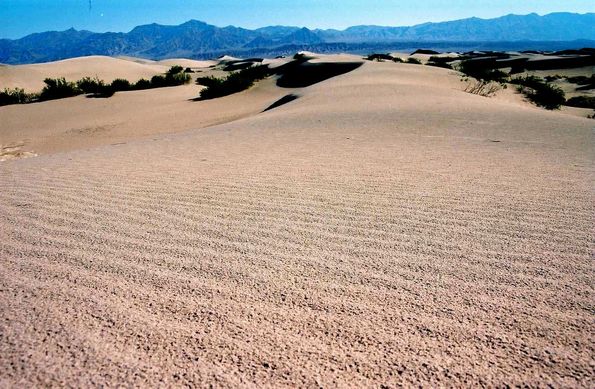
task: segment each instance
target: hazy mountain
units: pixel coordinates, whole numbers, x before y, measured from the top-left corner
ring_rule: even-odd
[[[12,64],[41,62],[86,55],[127,55],[158,59],[170,57],[202,57],[218,53],[233,52],[240,53],[244,50],[254,53],[270,53],[302,48],[328,50],[347,50],[351,47],[383,47],[390,43],[417,42],[494,42],[595,40],[595,13],[582,14],[554,13],[543,16],[532,14],[523,16],[509,15],[493,19],[472,18],[440,23],[429,23],[408,27],[356,26],[341,30],[311,30],[304,28],[285,26],[272,26],[251,30],[230,26],[221,28],[194,20],[175,26],[152,24],[139,26],[127,33],[95,33],[71,29],[66,31],[38,33],[16,40],[0,40],[0,63]]]

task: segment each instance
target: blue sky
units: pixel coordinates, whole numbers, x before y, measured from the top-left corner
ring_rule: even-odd
[[[486,18],[501,16],[509,13],[524,14],[535,12],[542,14],[561,11],[576,12],[595,12],[595,0],[393,0],[152,0],[0,0],[0,38],[17,38],[35,32],[51,30],[64,30],[71,27],[99,32],[112,31],[128,31],[135,26],[155,22],[162,24],[179,24],[190,19],[196,19],[220,26],[233,25],[250,28],[281,24],[303,26],[311,28],[344,28],[351,25],[368,24],[397,26],[410,25],[431,21],[444,21],[474,16]]]

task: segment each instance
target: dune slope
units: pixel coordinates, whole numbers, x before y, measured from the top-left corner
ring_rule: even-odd
[[[120,144],[71,151],[0,163],[0,383],[7,385],[94,385],[337,386],[491,386],[516,385],[593,387],[595,272],[593,259],[595,210],[593,121],[545,111],[512,100],[482,98],[461,92],[457,77],[444,70],[411,65],[367,63],[355,71],[297,91],[300,97],[272,110],[218,126]]]

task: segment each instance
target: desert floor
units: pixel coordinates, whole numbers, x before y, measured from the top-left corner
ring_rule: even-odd
[[[109,99],[74,98],[0,109],[0,143],[13,158],[0,163],[0,386],[183,386],[442,386],[517,385],[589,387],[595,386],[595,162],[594,120],[536,108],[508,89],[492,99],[467,94],[454,71],[417,65],[367,62],[357,70],[302,89],[281,89],[270,79],[241,94],[206,102],[189,101],[202,88],[196,85],[117,94]],[[137,74],[167,65],[118,59]],[[290,92],[300,98],[263,114],[265,108]]]

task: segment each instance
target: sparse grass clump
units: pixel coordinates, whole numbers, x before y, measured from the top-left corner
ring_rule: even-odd
[[[229,74],[226,78],[204,77],[197,79],[197,83],[206,87],[201,93],[198,99],[201,100],[205,100],[212,99],[238,93],[251,87],[257,81],[264,79],[272,74],[268,66],[262,65],[248,68],[240,71]]]
[[[472,81],[468,81],[468,85],[465,89],[465,92],[478,95],[485,97],[491,97],[495,95],[499,91],[505,87],[501,84],[493,81],[477,80]]]
[[[533,76],[528,76],[524,77],[519,77],[511,80],[511,83],[518,85],[518,90],[526,96],[533,103],[549,110],[559,109],[566,101],[564,91],[558,87],[549,84],[539,77]]]

